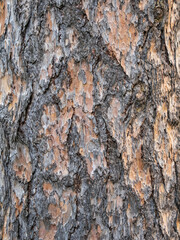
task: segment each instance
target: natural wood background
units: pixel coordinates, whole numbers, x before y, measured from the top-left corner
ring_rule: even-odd
[[[105,240],[136,239],[140,240],[163,239],[178,240],[180,236],[180,177],[179,142],[180,64],[180,2],[176,0],[82,0],[0,0],[0,239],[7,240],[11,239],[76,240]]]

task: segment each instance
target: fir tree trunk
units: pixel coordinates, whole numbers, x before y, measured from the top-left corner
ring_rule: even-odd
[[[180,86],[180,24],[179,19],[180,5],[178,0],[44,0],[0,0],[0,240],[27,240],[81,240],[162,239],[178,240],[180,236],[180,168],[178,135],[180,127],[179,120]]]

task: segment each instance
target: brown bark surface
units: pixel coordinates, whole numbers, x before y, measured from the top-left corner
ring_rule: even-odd
[[[140,240],[163,239],[178,240],[180,236],[180,170],[179,150],[180,57],[180,24],[179,19],[180,5],[179,0],[19,0],[0,0],[0,240],[28,240],[32,239],[47,240],[106,240],[135,239]]]

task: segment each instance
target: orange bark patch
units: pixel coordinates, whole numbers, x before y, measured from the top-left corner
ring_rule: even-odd
[[[73,59],[71,59],[68,63],[68,70],[70,74],[72,81],[70,88],[70,93],[72,94],[74,93],[75,95],[73,99],[74,105],[77,106],[83,106],[85,111],[92,112],[93,102],[93,95],[92,97],[93,89],[93,76],[91,72],[90,71],[90,67],[84,62],[80,65],[75,63]],[[78,78],[80,77],[78,75],[83,72],[86,83],[83,83],[83,80]],[[85,104],[83,101],[83,94],[85,97]]]
[[[123,159],[125,168],[128,168],[128,165],[127,164],[132,162],[132,156],[133,152],[132,147],[132,141],[131,134],[129,129],[127,129],[126,134],[126,150],[124,150],[123,155]]]
[[[39,238],[42,240],[54,240],[55,238],[54,239],[57,229],[58,228],[54,225],[51,225],[49,229],[46,229],[46,228],[43,221],[40,222],[39,234]]]
[[[111,133],[112,135],[116,140],[118,144],[118,147],[119,151],[122,151],[123,139],[123,134],[122,129],[121,127],[123,123],[121,123],[121,118],[120,120],[121,114],[121,108],[122,106],[119,100],[115,98],[113,98],[111,102],[110,107],[108,109],[108,118],[110,122]]]
[[[106,161],[104,157],[103,150],[103,146],[101,146],[101,150],[98,155],[94,156],[90,149],[90,144],[93,148],[94,143],[93,142],[98,139],[96,134],[94,132],[94,125],[88,114],[92,113],[93,103],[93,76],[87,63],[83,62],[80,64],[76,64],[72,58],[68,64],[68,70],[71,77],[72,82],[69,91],[66,95],[73,96],[73,105],[75,109],[76,121],[77,128],[79,133],[82,138],[80,142],[85,143],[80,146],[80,151],[82,155],[86,158],[87,166],[89,175],[92,176],[94,171],[98,166],[102,166],[106,167]]]
[[[70,190],[66,191],[64,191],[60,199],[60,201],[58,196],[55,196],[56,202],[56,204],[49,204],[48,211],[51,216],[51,224],[56,226],[59,224],[57,223],[62,223],[64,225],[68,222],[70,217],[71,217],[72,213],[72,205],[71,207],[72,202],[70,201],[74,201],[75,195],[75,193]],[[73,198],[73,200],[70,199]]]
[[[179,236],[180,234],[180,214],[178,214],[176,222],[177,229]]]
[[[0,104],[4,104],[3,103],[8,94],[11,93],[11,76],[6,73],[5,76],[0,79]]]
[[[59,60],[63,55],[62,49],[56,35],[59,30],[57,25],[55,16],[53,10],[51,10],[47,12],[46,17],[46,29],[50,30],[48,31],[47,31],[45,39],[45,44],[44,46],[45,52],[42,64],[40,65],[42,66],[40,72],[39,76],[40,80],[49,81],[49,78],[52,78],[53,74],[53,70],[52,63],[53,59],[54,59],[56,63],[60,61]]]
[[[179,8],[178,1],[170,0],[168,0],[169,10],[168,17],[165,26],[165,41],[168,53],[169,58],[171,63],[176,66],[178,74],[180,75],[179,57],[180,51],[180,47],[179,43],[180,39],[180,32],[178,27],[179,17]]]
[[[144,167],[142,156],[142,152],[141,147],[142,147],[142,143],[141,142],[135,151],[135,157],[132,162],[129,172],[129,179],[133,188],[137,192],[140,197],[142,205],[143,203],[144,205],[144,195],[145,189],[149,187],[151,190],[151,179],[149,166],[146,170]],[[128,182],[128,179],[127,180]]]
[[[67,28],[66,34],[66,38],[65,45],[69,47],[72,52],[75,48],[76,48],[78,43],[77,34],[76,30],[72,28],[68,29]]]
[[[170,222],[172,217],[171,213],[172,215],[172,212],[165,211],[161,211],[160,214],[160,220],[162,228],[169,237],[170,235]]]
[[[8,110],[11,111],[11,110],[15,111],[16,106],[18,103],[18,101],[20,96],[21,88],[23,92],[24,91],[26,90],[26,84],[25,82],[21,82],[21,79],[16,77],[17,76],[13,76],[13,87],[11,91],[12,96],[12,100],[8,107]],[[15,112],[14,114],[14,120],[15,118]]]
[[[102,144],[99,150],[98,155],[97,153],[95,157],[90,147],[91,144],[93,147],[94,141],[95,141],[99,138],[97,136],[94,132],[94,126],[93,122],[89,117],[87,114],[82,111],[82,108],[76,108],[75,111],[75,115],[78,117],[76,122],[78,131],[82,137],[81,141],[82,143],[82,145],[80,147],[80,154],[85,157],[87,165],[87,169],[90,176],[93,177],[93,174],[96,169],[100,166],[106,168],[107,166],[106,160],[104,156],[104,147]]]
[[[133,66],[132,60],[128,60],[126,59],[128,52],[131,59],[133,58],[138,40],[138,33],[136,29],[131,21],[132,15],[131,13],[127,13],[129,5],[129,0],[126,0],[121,10],[119,0],[115,4],[113,0],[109,0],[105,2],[99,1],[98,5],[95,11],[94,16],[91,13],[91,20],[93,25],[96,24],[104,40],[107,45],[109,50],[112,55],[116,57],[117,61],[122,64],[122,66],[127,74],[129,75],[131,71],[131,66]],[[84,0],[83,2],[83,6],[86,12],[88,19],[90,15],[89,11],[91,11],[89,4]],[[106,29],[102,24],[104,19],[107,23]]]
[[[101,233],[101,229],[99,225],[97,227],[93,224],[90,232],[88,236],[87,240],[96,240],[100,239]]]
[[[72,213],[71,201],[70,198],[74,198],[75,197],[75,193],[72,191],[71,190],[63,192],[63,194],[60,201],[60,205],[62,213],[62,222],[64,226],[67,222],[68,222],[70,217],[71,217]]]
[[[165,184],[167,193],[170,189],[173,182],[175,171],[174,160],[172,159],[176,159],[177,152],[176,148],[177,140],[177,130],[169,125],[167,122],[167,107],[166,103],[161,104],[163,105],[159,105],[157,112],[156,119],[154,126],[154,147],[155,153],[157,157],[157,160],[162,168],[163,168],[163,173],[165,180]],[[166,133],[165,134],[164,129],[166,129]],[[165,94],[164,91],[163,94]]]
[[[130,221],[131,224],[132,221],[131,210],[131,206],[128,202],[127,215],[127,216]]]
[[[52,32],[52,25],[53,25],[52,21],[51,17],[52,18],[50,11],[48,11],[46,18],[47,16],[47,25]]]
[[[43,184],[43,190],[46,196],[48,197],[50,195],[53,190],[53,188],[51,184],[47,182]]]
[[[53,74],[52,68],[52,64],[50,64],[48,68],[48,76],[51,77],[52,77],[52,72]]]
[[[148,57],[152,62],[153,60],[156,65],[160,65],[161,64],[161,60],[159,56],[158,57],[158,53],[155,47],[156,45],[154,40],[152,40],[150,49],[148,53]]]
[[[2,239],[5,240],[9,240],[10,238],[9,234],[10,230],[8,224],[9,226],[9,222],[10,218],[9,220],[10,215],[9,217],[10,213],[10,206],[7,210],[5,217],[3,222],[4,222],[2,233]]]
[[[61,216],[61,211],[59,206],[54,204],[50,204],[48,208],[48,212],[49,212],[52,218],[51,221],[51,223],[57,225],[58,222],[60,222]]]
[[[94,141],[98,140],[97,136],[94,131],[95,127],[90,117],[92,111],[93,105],[93,76],[90,70],[90,66],[84,62],[78,64],[72,58],[68,63],[68,70],[71,77],[71,84],[69,90],[65,84],[64,84],[58,95],[62,103],[62,107],[59,113],[56,113],[55,106],[44,106],[44,113],[42,117],[42,123],[44,131],[44,133],[48,138],[48,152],[45,157],[46,167],[54,163],[55,163],[57,167],[54,172],[59,175],[64,176],[68,174],[68,159],[67,146],[66,142],[70,126],[73,119],[73,114],[76,118],[77,129],[82,139],[81,140],[80,153],[86,158],[88,169],[88,173],[92,176],[94,171],[97,167],[102,166],[106,167],[106,161],[104,157],[104,149],[102,145],[98,155],[93,154],[90,149],[90,145],[96,147]],[[49,153],[50,151],[53,152],[53,158],[51,161]],[[43,131],[40,131],[41,135]]]
[[[4,33],[5,29],[5,22],[7,15],[7,2],[6,0],[2,0],[1,2],[0,0],[0,35],[1,37]]]
[[[49,152],[53,152],[53,158],[49,159],[48,164],[49,165],[45,164],[47,168],[48,167],[54,163],[56,164],[56,169],[53,171],[57,174],[62,177],[67,175],[68,173],[68,156],[66,143],[69,126],[68,121],[70,121],[72,117],[73,113],[73,109],[69,103],[69,106],[65,107],[60,114],[58,118],[56,107],[55,105],[49,106],[44,106],[44,113],[42,117],[42,122],[44,133],[48,138],[48,151],[44,159],[50,158]]]
[[[6,72],[4,76],[0,78],[0,104],[8,104],[8,110],[11,111],[11,110],[15,111],[16,107],[16,106],[18,102],[21,90],[22,88],[22,91],[25,91],[26,85],[25,83],[21,82],[21,80],[20,78],[15,76],[15,75],[12,76],[7,73],[9,72]],[[11,99],[8,99],[8,103],[6,102],[8,94],[9,95],[11,95]],[[14,112],[13,116],[13,120],[15,120],[15,112]]]
[[[161,183],[159,187],[159,198],[160,208],[163,208],[166,201],[166,194],[165,189],[163,184]]]
[[[15,213],[16,217],[20,214],[23,208],[23,203],[20,203],[19,199],[13,192],[13,198],[15,202]]]
[[[144,121],[144,117],[142,118],[136,118],[133,123],[133,137],[136,138],[139,136],[141,129],[141,127]]]
[[[140,0],[139,5],[140,10],[144,11],[142,10],[144,10],[147,3],[147,0]]]
[[[13,164],[13,169],[15,172],[17,177],[28,182],[30,181],[32,173],[32,169],[31,160],[29,153],[29,149],[24,145],[20,145],[19,143],[17,150],[17,155],[15,160]]]
[[[180,30],[178,30],[176,42],[176,66],[179,77],[180,77]]]

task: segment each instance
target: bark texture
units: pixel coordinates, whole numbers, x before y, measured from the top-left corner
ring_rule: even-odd
[[[46,240],[106,240],[135,239],[139,240],[164,239],[178,240],[180,236],[180,178],[179,141],[180,65],[180,27],[179,16],[180,8],[178,0],[23,0],[0,0],[0,240],[27,240],[33,239]]]

